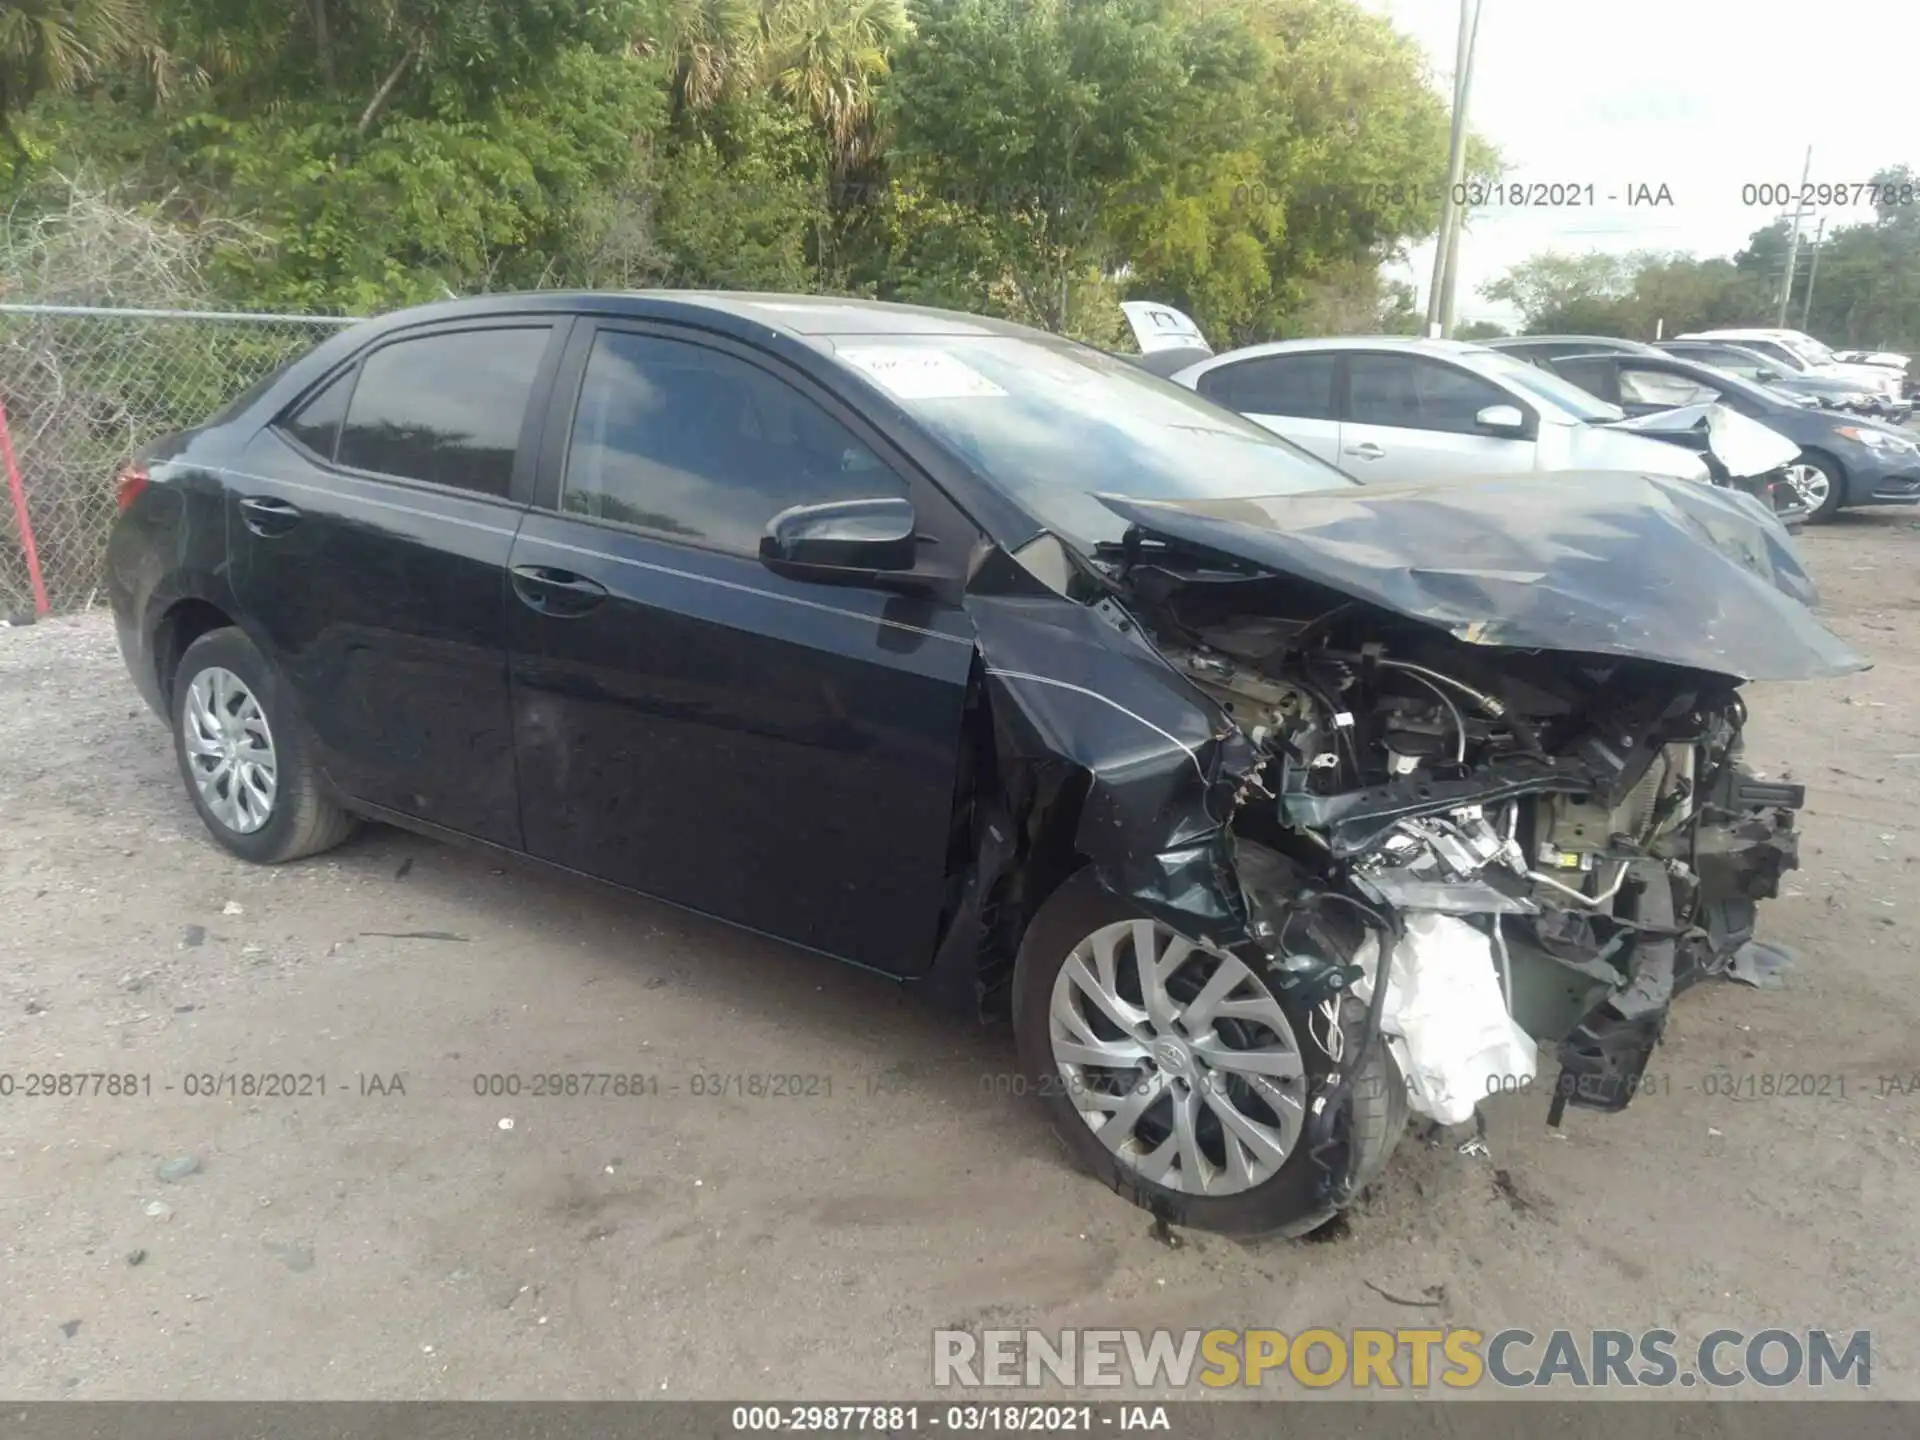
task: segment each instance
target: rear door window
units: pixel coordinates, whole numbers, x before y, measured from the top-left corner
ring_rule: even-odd
[[[1468,434],[1481,433],[1476,417],[1481,410],[1494,405],[1514,405],[1513,398],[1491,383],[1454,366],[1422,356],[1358,352],[1349,357],[1349,406],[1347,418],[1350,423]]]
[[[1312,419],[1334,419],[1338,356],[1330,352],[1252,358],[1206,372],[1199,378],[1198,391],[1207,398],[1240,413]]]
[[[544,325],[463,330],[402,339],[374,350],[362,362],[338,441],[337,464],[355,469],[500,497],[507,495],[522,425],[553,327]]]

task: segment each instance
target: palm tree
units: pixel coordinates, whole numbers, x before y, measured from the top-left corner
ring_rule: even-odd
[[[102,68],[134,54],[153,50],[154,29],[151,16],[143,0],[7,0],[0,8],[0,127],[6,126],[9,117],[42,93],[67,93],[90,79]]]
[[[763,72],[777,95],[811,118],[826,138],[834,177],[843,176],[870,155],[874,142],[874,92],[876,82],[887,73],[892,50],[910,33],[911,25],[903,0],[762,0]]]
[[[703,111],[750,80],[757,63],[760,31],[754,0],[670,0],[665,18],[665,37],[658,45],[648,44],[648,50],[664,49],[673,64],[673,103],[676,110]]]

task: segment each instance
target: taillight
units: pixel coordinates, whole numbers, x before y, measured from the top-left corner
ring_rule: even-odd
[[[121,471],[117,479],[117,507],[120,512],[125,512],[149,483],[149,472],[142,466],[130,465]]]

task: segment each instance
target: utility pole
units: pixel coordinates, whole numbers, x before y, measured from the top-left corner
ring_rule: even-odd
[[[1457,245],[1460,207],[1455,204],[1456,193],[1463,182],[1466,135],[1466,115],[1480,0],[1461,0],[1451,121],[1448,175],[1425,320],[1429,337],[1439,337],[1445,330],[1447,276],[1450,259]]]
[[[1467,206],[1462,204],[1454,206],[1441,287],[1441,334],[1449,338],[1454,330],[1456,278]],[[1466,102],[1471,83],[1481,10],[1485,0],[1475,0],[1471,32],[1468,41],[1465,68],[1457,83],[1456,109],[1463,118],[1467,108]],[[1464,143],[1465,127],[1463,119],[1462,124],[1462,174],[1464,170]]]
[[[1815,283],[1817,279],[1818,263],[1823,246],[1825,216],[1822,216],[1817,225],[1810,260],[1809,277],[1803,299],[1801,331],[1809,332],[1810,319]]]
[[[1805,213],[1804,203],[1799,203],[1793,213],[1791,233],[1785,271],[1778,299],[1777,316],[1777,327],[1784,328],[1788,312],[1793,281],[1796,270],[1802,220]],[[1804,198],[1811,169],[1812,146],[1808,146],[1800,191]]]

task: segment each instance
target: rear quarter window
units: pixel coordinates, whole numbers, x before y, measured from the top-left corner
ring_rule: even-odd
[[[349,366],[276,422],[275,428],[323,460],[333,461],[341,423],[344,418],[357,367]]]

